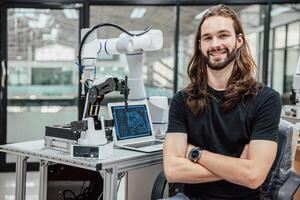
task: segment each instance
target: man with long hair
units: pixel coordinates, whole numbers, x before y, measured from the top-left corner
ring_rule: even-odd
[[[281,102],[279,93],[261,84],[255,80],[256,64],[251,56],[242,26],[236,13],[228,7],[223,5],[219,5],[209,8],[202,18],[196,35],[194,53],[188,67],[188,74],[190,81],[186,88],[176,93],[171,102],[169,116],[169,124],[164,146],[164,171],[168,182],[184,183],[184,194],[180,194],[182,199],[237,199],[241,200],[250,199],[260,199],[262,191],[260,187],[265,180],[275,158],[277,150],[278,127],[281,109]]]

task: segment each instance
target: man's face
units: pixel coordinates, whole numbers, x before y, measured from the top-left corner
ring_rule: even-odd
[[[242,42],[241,36],[236,37],[233,25],[233,21],[231,18],[227,18],[220,16],[213,16],[206,19],[202,25],[201,28],[200,50],[204,57],[206,63],[208,67],[214,70],[220,70],[226,67],[230,63],[234,60],[237,49],[241,46]]]

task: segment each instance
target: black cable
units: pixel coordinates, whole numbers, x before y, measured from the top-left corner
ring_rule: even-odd
[[[89,90],[90,88],[87,82],[95,82],[91,79],[86,79],[84,83],[85,87],[86,86]]]
[[[125,176],[125,172],[124,172],[120,174],[118,178],[117,190],[118,192],[119,188],[122,178]]]
[[[67,189],[63,191],[63,196],[64,200],[75,200],[76,199],[76,195],[75,194],[72,190]],[[67,192],[71,193],[72,197],[68,197],[67,199],[66,194]]]
[[[84,181],[81,188],[80,193],[81,194],[82,194],[84,186],[86,181]]]
[[[79,195],[75,195],[75,193],[71,190],[67,189],[63,191],[63,199],[66,200],[88,200],[89,198],[90,193],[91,195],[91,189],[90,191],[91,187],[90,186],[86,187],[83,191],[81,191]],[[71,194],[68,194],[71,196],[69,197],[65,197],[67,196],[67,192]]]
[[[100,200],[103,195],[103,191],[99,196],[97,200]]]
[[[91,186],[92,181],[90,181],[90,183],[88,187],[84,188],[85,182],[84,180],[83,186],[82,184],[81,190],[79,195],[76,195],[72,190],[68,189],[64,190],[63,193],[63,199],[66,200],[87,200],[89,199],[89,195],[94,191],[91,191],[92,185]],[[122,173],[118,176],[117,191],[119,190],[119,187],[122,179],[125,175],[124,171],[123,173]],[[103,196],[103,192],[99,195],[98,200]],[[69,194],[70,193],[68,198],[67,196],[68,192]]]

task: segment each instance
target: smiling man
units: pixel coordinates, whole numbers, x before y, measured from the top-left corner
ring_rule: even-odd
[[[256,65],[250,53],[241,23],[233,10],[223,5],[219,5],[210,8],[204,15],[200,22],[196,36],[194,54],[188,66],[188,74],[190,82],[185,89],[176,93],[171,101],[169,116],[169,124],[164,146],[164,172],[169,182],[175,182],[184,183],[184,194],[180,194],[171,199],[198,199],[202,200],[225,199],[260,199],[261,195],[260,186],[265,180],[275,158],[277,149],[278,126],[280,117],[281,107],[280,95],[272,89],[262,85],[255,80]]]

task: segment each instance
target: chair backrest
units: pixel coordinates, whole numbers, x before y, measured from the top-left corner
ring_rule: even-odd
[[[290,174],[292,169],[293,157],[294,153],[293,152],[293,134],[294,132],[293,125],[287,121],[281,120],[280,123],[279,128],[278,143],[278,147],[276,157],[272,167],[265,181],[261,187],[262,194],[261,199],[276,199],[279,189],[288,178]]]

